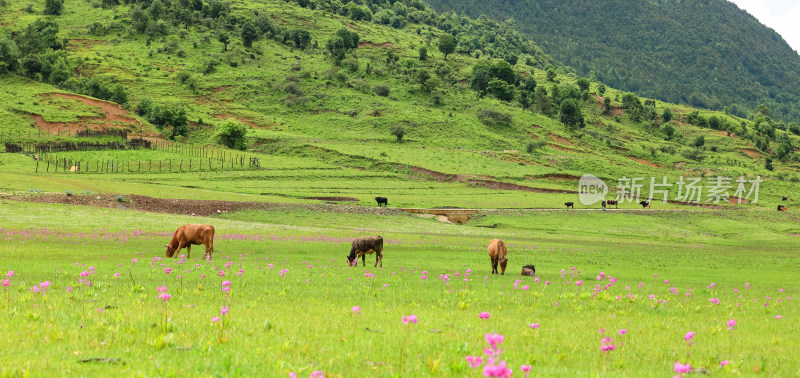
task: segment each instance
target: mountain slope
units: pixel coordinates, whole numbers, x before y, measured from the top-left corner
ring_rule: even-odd
[[[667,101],[720,110],[727,106],[732,113],[743,116],[759,104],[766,104],[776,118],[800,121],[800,57],[777,33],[761,24],[756,19],[726,0],[594,1],[568,0],[427,0],[436,10],[462,12],[474,17],[484,15],[501,20],[514,18],[520,30],[536,40],[547,52],[584,75],[594,72],[599,80],[614,87]]]

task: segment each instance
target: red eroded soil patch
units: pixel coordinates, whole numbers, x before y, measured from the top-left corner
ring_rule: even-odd
[[[31,114],[30,116],[39,128],[54,134],[68,130],[72,132],[89,129],[93,130],[118,129],[123,129],[138,130],[142,126],[141,122],[130,115],[121,105],[109,102],[77,95],[58,93],[52,93],[48,94],[43,94],[42,97],[58,97],[66,99],[76,100],[86,105],[98,107],[105,116],[93,117],[79,117],[78,121],[68,122],[51,122],[44,120],[41,115]],[[132,135],[143,136],[158,136],[153,133],[146,135],[141,135],[134,132]]]
[[[408,214],[399,210],[382,208],[347,205],[310,204],[283,204],[260,202],[250,202],[178,199],[166,199],[135,195],[122,195],[126,202],[117,202],[115,194],[102,194],[66,196],[62,193],[31,195],[27,193],[0,196],[3,200],[10,200],[41,203],[55,203],[135,210],[142,211],[201,216],[205,216],[249,209],[276,210],[287,210],[299,208],[317,212],[350,213],[363,214]],[[339,197],[319,197],[323,198],[341,198]]]
[[[729,197],[729,201],[727,201],[731,204],[745,204],[751,202],[748,200],[743,198],[737,197]]]
[[[359,48],[365,47],[384,48],[392,48],[394,47],[393,43],[389,42],[384,42],[380,44],[376,44],[368,41],[364,41],[358,43]]]
[[[540,129],[543,127],[535,124],[532,124],[531,127],[535,129]]]
[[[633,160],[646,165],[656,168],[661,168],[660,166],[647,160],[631,156],[628,156],[629,159]]]
[[[682,167],[682,166],[686,164],[686,162],[682,161],[674,164],[673,167],[674,169],[678,169]]]
[[[277,21],[283,24],[289,24],[289,22],[285,20],[275,16],[272,16],[271,19],[275,21]]]
[[[573,146],[574,145],[571,141],[564,137],[558,135],[552,134],[550,134],[551,139],[556,142],[561,144],[565,144],[569,146]]]
[[[761,155],[761,153],[755,150],[751,149],[743,148],[738,149],[738,150],[748,156],[748,157],[756,159],[760,157]]]

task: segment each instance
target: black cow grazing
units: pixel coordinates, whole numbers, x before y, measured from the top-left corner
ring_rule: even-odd
[[[603,210],[606,210],[607,208],[607,203],[604,199],[601,204]]]
[[[781,212],[787,210],[787,207],[783,205],[778,205],[777,210]]]
[[[782,199],[783,201],[787,201],[788,199],[788,197],[787,196],[783,196]]]
[[[638,203],[644,208],[650,208],[651,206],[651,202],[647,200],[644,200]]]
[[[616,209],[617,207],[618,209],[618,200],[607,200],[605,201],[608,206],[614,205]]]
[[[529,265],[527,265],[523,266],[521,273],[521,275],[526,276],[535,276],[535,266],[531,264]]]
[[[376,253],[376,258],[375,267],[380,263],[380,267],[382,267],[383,245],[383,238],[380,236],[367,236],[365,237],[358,238],[353,241],[350,253],[347,257],[348,265],[356,266],[359,256],[362,260],[362,265],[365,266],[365,255],[367,254]]]
[[[376,202],[378,203],[379,207],[380,207],[383,203],[384,207],[388,206],[388,198],[384,197],[375,197]]]
[[[563,204],[568,208],[570,208],[574,209],[574,202],[567,202]]]

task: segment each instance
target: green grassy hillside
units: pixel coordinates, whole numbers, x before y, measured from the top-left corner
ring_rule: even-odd
[[[30,25],[39,25],[37,36],[48,35],[36,20],[50,20],[59,25],[52,42],[64,48],[37,50],[19,58],[16,69],[0,77],[0,121],[3,141],[74,140],[69,133],[79,129],[124,128],[134,136],[172,139],[195,146],[216,143],[215,128],[232,118],[245,124],[249,154],[260,158],[262,169],[160,174],[138,171],[123,174],[83,173],[38,173],[34,159],[1,155],[2,188],[11,190],[80,191],[86,190],[163,195],[162,184],[254,196],[261,200],[331,196],[353,197],[368,205],[375,195],[389,195],[396,206],[520,207],[554,206],[576,197],[568,192],[577,190],[577,178],[585,173],[597,175],[614,187],[619,177],[667,177],[670,183],[684,177],[764,177],[759,206],[771,207],[796,191],[798,138],[768,116],[753,120],[656,101],[649,101],[567,74],[554,75],[551,66],[568,73],[526,39],[516,48],[506,42],[522,37],[505,25],[482,20],[460,21],[459,43],[447,59],[439,50],[439,39],[447,33],[432,23],[454,32],[452,19],[417,4],[428,16],[408,11],[407,23],[400,28],[378,22],[379,7],[372,21],[357,20],[354,11],[334,12],[324,6],[308,7],[277,1],[235,3],[201,2],[200,10],[186,16],[177,3],[104,4],[87,2],[66,2],[60,16],[42,17],[43,3],[6,2],[1,18],[5,34],[22,52]],[[85,162],[91,168],[113,160],[123,167],[146,160],[177,161],[182,157],[144,151],[136,153],[56,152],[54,158]],[[509,98],[475,83],[474,67],[488,61],[497,68],[504,62],[495,56],[504,56],[513,75]],[[342,28],[358,35],[360,45],[337,58],[327,46]],[[573,96],[585,120],[583,126],[565,127],[557,104]],[[248,48],[240,35],[252,22],[262,31]],[[505,34],[491,37],[475,35],[489,25]],[[530,78],[544,95],[524,87]],[[120,101],[124,109],[91,96]],[[57,94],[72,92],[91,94],[88,98]],[[673,118],[667,123],[662,113],[669,108]],[[427,48],[427,59],[419,60],[422,47]],[[45,68],[31,69],[35,59]],[[392,133],[402,129],[402,142]],[[471,37],[479,38],[471,45],[464,43]],[[764,167],[771,158],[772,172]],[[137,185],[119,186],[120,180]],[[579,85],[589,84],[582,94]],[[227,45],[219,36],[228,35]]]

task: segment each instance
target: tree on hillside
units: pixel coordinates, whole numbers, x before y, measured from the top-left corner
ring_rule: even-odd
[[[230,40],[230,38],[227,33],[220,33],[217,38],[219,42],[223,44],[224,49],[222,50],[225,52],[227,52],[227,46]]]
[[[439,39],[438,48],[440,52],[444,54],[445,61],[447,59],[447,55],[452,54],[455,50],[457,43],[456,39],[452,35],[448,34],[443,34]]]
[[[676,131],[674,127],[669,123],[666,123],[662,128],[662,130],[666,136],[666,140],[671,140],[674,136]]]
[[[246,136],[248,129],[246,125],[238,121],[231,119],[227,119],[215,127],[215,137],[217,142],[229,148],[244,150],[247,148],[246,141]]]
[[[427,51],[427,47],[423,46],[421,46],[418,51],[419,53],[419,60],[425,61],[426,59],[427,61],[427,56],[428,52]]]
[[[577,84],[580,89],[581,92],[586,91],[588,91],[590,86],[590,82],[589,79],[585,78],[580,78],[577,80]]]
[[[603,114],[610,114],[611,110],[611,100],[609,97],[605,97],[607,98],[604,98],[604,107]]]
[[[598,83],[598,87],[597,91],[600,96],[604,96],[604,95],[606,91],[606,87],[604,84],[600,83],[599,85]]]
[[[569,98],[562,101],[560,108],[560,119],[567,127],[572,129],[584,127],[584,118],[581,109],[577,100]]]
[[[336,35],[342,38],[344,45],[346,49],[350,50],[358,48],[358,46],[360,39],[359,35],[356,32],[352,31],[345,27],[343,27],[337,30]]]
[[[551,82],[555,82],[556,77],[556,73],[554,69],[553,68],[549,68],[546,73],[547,81]]]
[[[253,42],[259,38],[259,29],[255,25],[253,21],[247,20],[242,26],[241,35],[242,41],[244,46],[248,48],[252,47]]]
[[[19,60],[19,50],[14,42],[10,40],[0,37],[0,75],[10,72],[16,71],[19,65],[18,58]]]
[[[401,125],[394,125],[390,130],[391,135],[395,136],[397,139],[397,143],[402,142],[402,140],[405,134],[405,128]]]
[[[669,123],[672,119],[673,116],[671,111],[669,108],[665,108],[662,114],[662,122],[665,123]]]
[[[496,98],[503,101],[513,101],[516,95],[516,91],[513,85],[509,84],[502,80],[498,79],[492,79],[488,84],[487,92]]]
[[[43,13],[45,15],[60,15],[63,10],[63,0],[45,0],[45,7]]]
[[[551,118],[554,114],[554,109],[552,105],[551,97],[549,96],[545,87],[540,86],[536,88],[533,101],[533,105],[536,110],[540,113]]]

